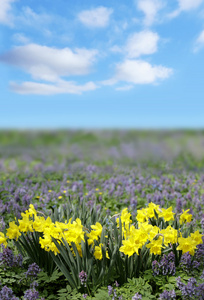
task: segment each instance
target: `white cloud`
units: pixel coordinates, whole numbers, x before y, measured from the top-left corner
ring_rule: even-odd
[[[11,4],[17,0],[0,0],[0,23],[6,24],[7,25],[11,25],[12,21],[11,20],[12,16],[9,14],[11,9]]]
[[[204,29],[200,34],[196,40],[194,50],[194,52],[200,51],[199,50],[204,47]]]
[[[141,60],[128,60],[128,59],[123,62],[118,64],[116,67],[116,73],[114,77],[108,80],[104,81],[103,82],[104,85],[113,85],[118,82],[121,81],[127,82],[135,84],[149,84],[157,82],[160,79],[166,79],[172,74],[173,70],[159,65],[160,66],[153,66],[149,63],[145,61]]]
[[[92,82],[87,82],[86,84],[82,85],[78,85],[73,82],[69,81],[60,80],[59,82],[53,84],[49,84],[33,82],[24,82],[21,84],[17,84],[16,82],[12,82],[10,83],[10,87],[12,91],[20,94],[25,94],[45,95],[66,94],[81,94],[82,92],[94,90],[98,87]]]
[[[190,11],[194,9],[197,9],[203,2],[203,0],[178,0],[178,9],[177,9],[171,13],[170,13],[168,17],[171,18],[177,17],[182,11]]]
[[[13,35],[12,38],[15,42],[23,44],[28,44],[30,41],[28,37],[27,37],[22,33],[17,33]]]
[[[146,55],[155,53],[157,50],[157,44],[159,40],[159,38],[158,34],[151,31],[141,31],[141,32],[131,35],[128,40],[125,48],[127,55],[129,58],[133,58],[138,57],[142,55]]]
[[[138,84],[146,84],[153,83],[159,79],[164,79],[169,77],[172,72],[172,70],[168,68],[161,66],[153,66],[147,62],[142,60],[125,60],[124,62],[117,65],[116,70],[116,79],[120,81],[133,82],[131,83]]]
[[[112,14],[113,10],[102,6],[94,9],[89,10],[85,10],[81,12],[78,14],[78,18],[85,26],[90,27],[100,27],[102,28],[107,26],[109,22],[110,15]]]
[[[53,82],[58,80],[62,76],[78,75],[82,75],[86,74],[90,72],[90,68],[95,60],[97,52],[96,50],[78,49],[77,47],[74,52],[69,48],[65,48],[61,49],[53,48],[36,44],[29,44],[29,45],[17,47],[3,55],[0,56],[0,61],[16,66],[20,68],[31,75],[34,79],[50,81]]]
[[[41,27],[41,30],[44,30],[45,24],[48,24],[54,21],[54,17],[45,13],[41,13],[39,14],[32,10],[30,7],[26,6],[27,7],[23,7],[20,15],[16,16],[16,19],[18,22],[23,24],[23,26],[32,26],[32,28],[35,27]]]
[[[204,1],[202,0],[178,0],[179,6],[182,11],[186,11],[198,8],[201,4]]]
[[[137,5],[138,9],[142,11],[145,14],[144,25],[149,26],[150,26],[156,21],[159,10],[163,7],[163,3],[159,0],[139,0],[137,3]]]

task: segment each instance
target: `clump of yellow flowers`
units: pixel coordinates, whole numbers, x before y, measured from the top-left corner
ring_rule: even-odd
[[[162,249],[170,246],[176,243],[177,247],[176,250],[182,250],[182,254],[188,252],[192,255],[194,255],[197,245],[203,243],[202,239],[202,235],[197,230],[195,233],[191,233],[189,237],[182,237],[182,233],[180,229],[179,230],[174,228],[170,225],[163,229],[155,225],[154,226],[148,221],[151,219],[163,218],[164,222],[174,221],[174,217],[175,213],[172,212],[172,207],[166,208],[168,209],[160,208],[158,204],[150,203],[147,208],[143,208],[138,211],[136,218],[138,222],[138,229],[133,225],[131,225],[130,214],[127,213],[127,209],[124,209],[121,215],[122,228],[124,240],[123,239],[123,244],[120,248],[120,251],[126,255],[131,256],[135,253],[139,254],[139,250],[145,245],[150,249],[150,254],[161,255]],[[192,214],[189,214],[189,208],[181,214],[179,219],[180,225],[186,222],[191,222],[192,218]]]
[[[174,244],[176,245],[176,250],[182,250],[182,254],[188,252],[193,256],[197,245],[202,243],[202,235],[197,231],[186,237],[182,236],[181,226],[185,225],[186,222],[191,222],[192,216],[188,210],[182,212],[179,219],[180,226],[176,230],[172,225],[175,219],[175,213],[172,212],[172,207],[164,209],[153,203],[149,203],[148,207],[138,210],[135,224],[132,224],[131,215],[126,208],[122,211],[121,216],[117,218],[117,225],[122,227],[122,244],[118,250],[129,257],[135,254],[139,255],[139,251],[144,246],[148,249],[149,247],[150,254],[161,255],[162,250]],[[108,245],[101,244],[101,238],[103,227],[99,222],[91,226],[91,230],[86,229],[79,218],[75,220],[70,219],[63,222],[52,222],[51,218],[38,215],[32,203],[28,210],[21,214],[22,218],[17,221],[18,225],[14,222],[10,222],[5,235],[0,231],[0,243],[7,247],[7,239],[13,239],[18,240],[22,233],[27,234],[30,232],[38,232],[42,234],[39,239],[40,247],[46,251],[52,251],[56,256],[59,252],[55,242],[53,242],[53,238],[61,245],[65,240],[71,248],[73,243],[75,244],[80,256],[82,256],[81,242],[88,238],[88,243],[96,260],[103,260],[102,247],[106,247],[106,258],[110,260],[108,249]],[[161,218],[165,226],[152,225],[151,220],[153,219],[157,220]]]

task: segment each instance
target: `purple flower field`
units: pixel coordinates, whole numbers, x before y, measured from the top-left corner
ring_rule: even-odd
[[[147,207],[150,202],[166,209],[172,207],[175,214],[179,217],[186,209],[192,216],[192,221],[185,226],[204,234],[204,133],[187,131],[157,132],[118,131],[86,132],[81,131],[39,132],[1,132],[0,134],[1,145],[0,152],[0,232],[6,233],[9,223],[21,218],[21,213],[25,212],[32,203],[36,211],[47,217],[52,215],[53,211],[60,210],[67,202],[71,203],[73,209],[80,211],[80,206],[85,205],[88,212],[95,208],[108,227],[111,217],[121,213],[124,208],[128,208],[133,220],[140,209]],[[203,281],[204,259],[204,252],[203,243],[197,246],[196,254],[192,257],[188,252],[181,256],[179,267],[175,267],[175,258],[172,251],[160,258],[156,256],[150,270],[145,271],[144,275],[138,278],[132,278],[125,284],[115,284],[115,279],[106,287],[102,285],[94,295],[88,292],[86,285],[87,276],[82,269],[80,279],[83,283],[81,289],[74,292],[67,287],[66,281],[60,272],[55,271],[54,275],[46,275],[45,270],[39,270],[39,266],[27,261],[21,257],[17,246],[10,241],[7,248],[1,247],[0,260],[0,299],[128,299],[204,299],[204,285]],[[137,280],[144,280],[144,286],[143,290],[135,288],[141,284]],[[19,285],[13,290],[11,277]],[[57,295],[53,289],[59,291]],[[48,292],[43,289],[43,284]]]

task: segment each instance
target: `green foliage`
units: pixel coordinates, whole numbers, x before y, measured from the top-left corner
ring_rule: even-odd
[[[72,288],[68,285],[67,284],[66,288],[59,290],[58,289],[57,296],[58,294],[57,299],[60,300],[67,300],[71,299],[75,300],[79,300],[83,299],[83,298],[82,294],[75,289],[70,289]]]
[[[54,208],[50,206],[51,212],[51,218],[53,222],[60,221],[58,222],[63,222],[66,220],[72,219],[72,221],[76,220],[78,217],[82,222],[82,224],[86,227],[90,228],[91,225],[97,223],[95,222],[99,222],[103,225],[105,224],[107,217],[108,216],[104,216],[104,211],[100,210],[102,209],[97,209],[97,200],[92,207],[87,206],[85,200],[81,201],[80,200],[79,198],[74,201],[70,199],[70,197],[63,199],[63,204],[61,204]]]
[[[137,292],[142,295],[142,299],[145,300],[152,299],[156,299],[154,295],[153,294],[152,286],[150,285],[148,281],[141,277],[137,278],[128,279],[128,280],[129,281],[122,286],[118,288],[117,289],[117,295],[122,295],[123,299],[128,300],[132,299],[132,298]]]
[[[47,274],[49,273],[42,271],[40,272],[37,277],[38,289],[40,293],[40,295],[46,299],[52,300],[58,299],[58,297],[56,293],[57,290],[62,289],[66,286],[67,282],[63,275],[60,271],[56,270],[50,275]]]
[[[23,232],[17,241],[15,241],[15,244],[19,251],[22,255],[28,262],[29,263],[34,263],[34,262],[42,269],[43,269],[50,275],[52,274],[56,267],[56,265],[52,258],[50,253],[41,248],[40,244],[39,243],[39,238],[42,237],[42,234],[38,232],[31,232],[26,235]]]
[[[31,283],[31,279],[26,277],[25,272],[26,272],[26,268],[25,265],[21,267],[15,267],[17,266],[11,267],[10,267],[4,264],[0,264],[0,288],[6,285],[7,287],[12,289],[15,295],[19,297],[23,295],[24,291],[29,288]]]

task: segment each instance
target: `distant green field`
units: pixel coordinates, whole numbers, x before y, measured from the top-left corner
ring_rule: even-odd
[[[189,169],[202,171],[204,167],[204,131],[183,130],[165,131],[148,131],[126,130],[105,130],[101,131],[97,130],[64,130],[60,131],[0,131],[0,158],[5,160],[16,159],[20,162],[30,160],[43,161],[47,163],[53,162],[53,160],[64,161],[76,161],[81,160],[98,164],[108,164],[119,163],[125,165],[136,165],[148,163],[148,166],[156,166],[161,167],[167,163],[172,167]]]

